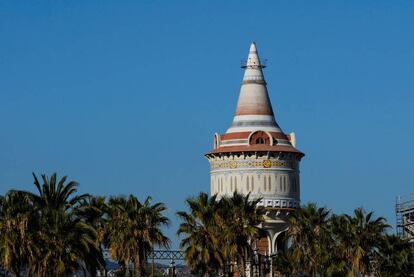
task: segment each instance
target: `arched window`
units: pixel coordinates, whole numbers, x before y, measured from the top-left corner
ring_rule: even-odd
[[[263,145],[261,144],[270,145],[271,143],[271,138],[266,132],[262,131],[257,131],[253,133],[252,133],[250,137],[249,142],[250,145],[254,145],[258,144]]]
[[[254,178],[255,177],[251,176],[251,189],[253,192],[254,188]]]
[[[217,149],[219,147],[220,141],[220,136],[216,133],[215,132],[214,139],[214,149]]]

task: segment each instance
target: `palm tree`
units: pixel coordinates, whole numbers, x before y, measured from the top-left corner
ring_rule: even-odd
[[[310,276],[315,276],[324,272],[324,265],[328,256],[324,250],[324,246],[329,245],[330,243],[329,230],[329,210],[323,207],[319,208],[314,203],[310,203],[296,211],[289,219],[289,225],[288,236],[291,238],[292,246],[295,250],[296,261],[298,262],[297,268],[301,268],[303,272]]]
[[[27,264],[27,270],[40,276],[60,276],[75,271],[79,266],[79,264],[87,264],[103,266],[104,262],[100,247],[96,242],[96,230],[75,212],[82,200],[86,199],[89,195],[75,195],[78,184],[73,181],[65,184],[67,177],[57,180],[56,172],[49,178],[45,175],[41,175],[43,183],[41,184],[35,174],[33,174],[34,182],[39,194],[23,191],[13,192],[23,195],[29,202],[34,212],[31,216],[29,233],[32,237],[32,240],[26,240],[22,243],[28,248],[32,241],[37,242],[39,246],[33,251],[27,253],[33,254],[28,256],[30,258]]]
[[[284,275],[285,276],[297,276],[297,275],[300,271],[299,263],[298,258],[298,252],[296,248],[292,247],[285,252],[281,252],[276,255],[273,259],[273,264],[275,268],[279,273]]]
[[[379,247],[379,251],[377,259],[378,265],[378,277],[404,277],[413,276],[414,272],[414,252],[410,248],[410,244],[405,240],[401,239],[397,236],[393,235],[385,235],[381,242]]]
[[[77,191],[78,183],[75,181],[70,181],[69,183],[65,184],[67,176],[65,176],[57,182],[57,174],[53,173],[49,179],[46,175],[42,174],[41,177],[44,184],[41,185],[36,175],[32,173],[34,180],[34,184],[38,191],[39,195],[29,192],[25,192],[32,200],[38,209],[45,209],[49,212],[54,212],[71,211],[75,206],[79,205],[80,201],[87,199],[90,196],[87,194],[78,195],[74,196]]]
[[[258,226],[264,222],[264,209],[256,206],[261,199],[249,200],[249,195],[242,195],[236,192],[231,197],[227,197],[217,200],[215,196],[209,197],[206,193],[201,193],[195,198],[186,199],[187,206],[191,209],[189,213],[181,211],[176,214],[183,220],[176,234],[184,236],[179,246],[184,249],[185,257],[187,263],[193,272],[206,276],[213,274],[217,274],[218,270],[229,274],[228,265],[235,262],[238,266],[238,276],[244,276],[246,261],[250,260],[252,253],[251,242],[257,239],[261,236],[261,231]]]
[[[110,211],[106,235],[110,250],[113,258],[119,261],[120,265],[126,270],[132,260],[134,267],[134,275],[141,276],[144,269],[144,263],[148,254],[155,246],[164,247],[168,247],[169,243],[169,239],[162,233],[161,228],[169,224],[169,219],[163,215],[167,208],[163,203],[156,203],[151,205],[151,199],[149,196],[142,204],[135,196],[131,195],[128,197],[114,197],[109,200]]]
[[[383,217],[373,218],[373,212],[366,213],[361,207],[354,210],[354,216],[345,215],[334,218],[333,223],[333,231],[335,239],[338,243],[338,252],[347,265],[348,271],[348,275],[353,276],[363,276],[370,272],[373,258],[377,255],[377,251],[385,233],[386,228],[389,227]]]
[[[197,198],[190,198],[185,201],[190,210],[190,214],[184,211],[177,212],[177,216],[183,221],[180,225],[176,235],[185,235],[180,243],[180,247],[184,249],[184,254],[186,262],[190,267],[191,271],[202,276],[208,276],[218,271],[224,264],[224,258],[220,248],[221,244],[220,233],[220,225],[217,225],[219,213],[218,214],[219,205],[216,200],[216,196],[210,197],[205,193],[200,193]]]
[[[252,242],[258,239],[263,235],[263,231],[258,226],[264,222],[264,215],[265,211],[263,207],[257,206],[261,199],[249,200],[250,194],[244,195],[234,192],[232,196],[221,199],[220,204],[220,224],[224,226],[223,235],[224,248],[228,257],[239,265],[238,268],[238,276],[244,276],[246,266],[246,262],[251,260],[252,254]]]
[[[19,276],[20,272],[34,257],[37,250],[36,240],[30,231],[34,224],[33,209],[28,199],[24,194],[17,192],[8,192],[4,197],[0,197],[0,266],[10,271],[13,276]]]
[[[96,232],[96,244],[100,246],[100,250],[102,253],[102,247],[108,243],[105,240],[105,233],[106,225],[108,222],[109,211],[109,207],[106,201],[106,198],[101,196],[90,196],[86,199],[83,199],[78,206],[74,209],[74,213],[79,217],[84,218],[85,222],[92,226]],[[97,265],[92,262],[90,262],[85,265],[92,276],[98,269]],[[101,266],[100,270],[106,272],[105,268]]]
[[[352,233],[350,221],[348,215],[337,215],[333,214],[331,218],[330,230],[333,240],[333,244],[329,252],[331,253],[330,264],[327,269],[327,276],[353,276],[352,267],[353,252],[351,246],[353,242],[354,238],[354,234]]]

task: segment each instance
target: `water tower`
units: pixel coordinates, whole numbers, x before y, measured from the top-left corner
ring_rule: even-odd
[[[261,63],[255,43],[251,43],[247,60],[243,67],[245,69],[236,110],[231,127],[223,134],[214,134],[214,149],[206,154],[211,166],[211,195],[217,194],[219,198],[225,196],[231,196],[235,190],[244,194],[249,194],[252,199],[258,198],[262,199],[259,204],[267,209],[266,221],[262,228],[266,230],[267,235],[258,242],[259,251],[264,255],[272,254],[287,249],[283,238],[288,227],[287,216],[300,206],[300,172],[299,167],[300,161],[304,154],[296,148],[296,141],[294,133],[285,134],[276,121],[269,97],[263,72],[265,66]]]

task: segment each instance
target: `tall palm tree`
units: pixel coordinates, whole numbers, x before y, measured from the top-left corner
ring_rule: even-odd
[[[74,209],[74,213],[79,217],[84,219],[87,224],[91,225],[95,229],[96,233],[96,244],[100,246],[100,252],[103,251],[102,247],[108,243],[105,240],[105,235],[106,225],[108,222],[109,211],[109,207],[106,201],[106,198],[102,196],[88,196],[88,198],[81,201],[79,206]],[[105,268],[101,266],[100,268],[97,267],[98,265],[92,262],[88,262],[85,266],[92,276],[98,269],[102,272],[106,272]]]
[[[155,246],[164,247],[169,247],[169,239],[162,233],[161,228],[169,224],[169,219],[163,215],[167,208],[163,203],[159,203],[151,204],[151,199],[149,196],[142,204],[135,196],[131,195],[128,197],[114,197],[109,199],[110,210],[106,236],[112,256],[112,257],[120,262],[121,266],[125,269],[129,266],[130,262],[133,262],[134,268],[134,275],[141,277],[147,256]]]
[[[315,276],[319,273],[320,275],[324,270],[323,265],[327,256],[324,250],[324,246],[330,243],[329,230],[329,210],[323,207],[318,208],[315,203],[310,203],[296,211],[289,219],[289,227],[288,234],[292,241],[292,245],[295,249],[295,254],[299,263],[297,266],[301,268],[308,275]]]
[[[256,206],[261,199],[250,200],[248,195],[242,195],[236,192],[231,197],[227,197],[217,200],[215,196],[209,197],[206,193],[201,193],[195,198],[186,199],[186,203],[189,208],[189,213],[181,211],[176,214],[183,220],[176,234],[183,235],[180,245],[184,250],[186,261],[194,273],[200,274],[203,276],[210,276],[220,271],[228,274],[228,265],[232,263],[237,263],[238,276],[244,276],[245,272],[246,261],[250,260],[252,252],[251,242],[260,237],[261,231],[258,226],[264,221],[264,209]]]
[[[23,194],[19,192],[8,192],[4,197],[0,197],[0,266],[10,271],[13,276],[19,276],[20,272],[28,264],[30,260],[34,259],[38,248],[38,246],[31,230],[31,228],[35,225],[33,221],[37,219],[33,215],[33,209],[27,197]]]
[[[21,255],[25,257],[20,267],[33,274],[40,276],[61,276],[74,271],[78,268],[80,263],[96,264],[103,265],[104,261],[99,246],[96,242],[96,230],[80,216],[74,212],[79,205],[81,200],[86,199],[87,195],[75,195],[77,188],[77,183],[72,181],[65,185],[67,177],[57,180],[57,175],[53,174],[49,179],[46,175],[42,175],[42,184],[34,173],[33,175],[38,194],[25,191],[10,191],[10,194],[19,196],[25,205],[13,203],[12,207],[20,207],[16,219],[16,223],[26,227],[19,232],[26,238],[15,237],[13,244],[18,245],[21,240],[25,246],[21,251]]]
[[[176,235],[184,236],[180,243],[180,247],[184,249],[184,257],[192,272],[205,276],[216,273],[224,264],[224,259],[220,248],[221,244],[220,233],[220,228],[218,216],[219,203],[216,200],[216,196],[210,197],[205,193],[201,193],[195,198],[190,198],[185,201],[190,211],[189,213],[182,211],[177,212],[177,216],[183,221],[180,225]]]
[[[79,205],[80,201],[85,200],[89,197],[89,194],[74,195],[77,191],[78,183],[75,181],[71,181],[65,185],[68,176],[65,176],[59,180],[57,180],[57,174],[53,173],[49,179],[46,175],[42,174],[41,177],[43,184],[40,183],[36,175],[32,173],[34,180],[34,184],[38,191],[38,195],[34,193],[28,192],[24,192],[30,196],[32,200],[38,209],[46,209],[50,212],[54,212],[71,211],[75,206]]]
[[[335,236],[335,240],[339,243],[338,250],[348,267],[350,276],[363,276],[369,273],[372,265],[372,259],[376,256],[377,252],[386,230],[389,226],[383,217],[373,218],[373,212],[366,213],[362,208],[356,208],[353,216],[345,215],[335,218],[333,222],[333,232]]]
[[[297,276],[300,271],[301,267],[299,266],[298,253],[294,247],[290,247],[287,251],[283,252],[279,252],[276,256],[273,257],[273,261],[272,262],[276,271],[284,276]]]
[[[379,277],[408,277],[414,275],[414,253],[412,249],[410,249],[410,245],[407,241],[402,239],[397,236],[393,235],[385,235],[379,246],[379,251],[377,259],[378,265],[378,273],[377,273]]]
[[[331,248],[329,252],[331,253],[330,263],[327,269],[328,276],[353,276],[352,267],[353,253],[351,245],[352,245],[354,238],[354,234],[352,233],[350,221],[348,215],[337,215],[333,214],[331,218],[330,223],[330,229],[331,235],[333,239]]]
[[[239,265],[238,268],[238,276],[244,276],[245,274],[246,262],[251,260],[252,254],[252,242],[258,239],[263,235],[263,231],[258,226],[264,222],[264,215],[265,211],[263,207],[256,206],[260,201],[260,199],[251,200],[249,194],[245,195],[234,192],[232,196],[221,199],[220,204],[220,224],[224,226],[223,235],[223,245],[228,257]]]

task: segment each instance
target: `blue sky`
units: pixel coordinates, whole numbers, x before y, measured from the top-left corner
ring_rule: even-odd
[[[80,182],[80,191],[103,195],[135,194],[142,199],[148,195],[167,204],[174,224],[168,231],[173,240],[177,221],[173,214],[184,207],[184,199],[201,191],[209,192],[209,165],[203,154],[211,149],[214,132],[224,132],[232,121],[242,76],[240,60],[245,59],[251,42],[256,40],[261,57],[268,60],[265,74],[277,121],[286,132],[296,131],[299,149],[306,153],[301,165],[302,203],[313,201],[339,212],[349,212],[360,206],[386,217],[393,226],[395,197],[413,192],[414,166],[414,108],[414,2],[410,1],[10,1],[0,0],[0,194],[12,188],[33,190],[31,172],[66,175]]]

